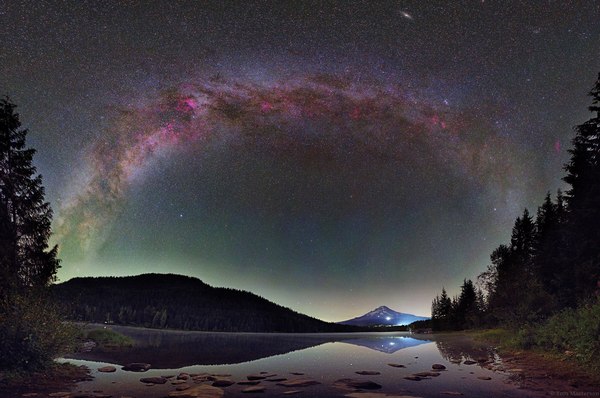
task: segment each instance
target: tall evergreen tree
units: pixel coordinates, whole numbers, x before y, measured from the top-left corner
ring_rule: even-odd
[[[552,303],[548,303],[556,310],[565,307],[565,303],[573,296],[573,283],[569,281],[570,277],[564,266],[565,260],[565,232],[566,212],[562,192],[558,190],[555,204],[548,192],[543,203],[538,209],[536,220],[536,231],[535,254],[533,259],[535,275],[544,289],[552,298]]]
[[[525,209],[522,216],[517,218],[512,232],[511,241],[511,250],[520,269],[518,271],[522,272],[526,275],[530,275],[533,273],[532,262],[535,251],[535,242],[536,234],[534,222],[527,209]]]
[[[592,98],[592,104],[588,109],[597,114],[575,128],[576,135],[572,141],[573,147],[569,151],[572,159],[564,166],[567,173],[563,180],[572,186],[566,193],[566,197],[568,208],[568,243],[569,267],[574,277],[575,291],[579,300],[584,300],[592,294],[600,280],[600,149],[600,73],[598,78],[589,94]]]
[[[52,214],[49,203],[45,202],[41,176],[36,174],[36,169],[31,162],[36,150],[26,147],[27,129],[21,129],[19,114],[15,112],[15,105],[6,98],[0,100],[0,291],[3,299],[24,288],[45,286],[54,280],[59,265],[56,246],[49,250],[48,241],[51,231],[51,220]]]
[[[450,322],[452,314],[452,302],[446,291],[443,287],[441,294],[435,297],[432,303],[432,326],[434,330],[446,330],[451,327]]]
[[[457,324],[459,328],[472,328],[478,325],[478,320],[477,295],[473,282],[470,280],[465,279],[462,286],[455,311]]]

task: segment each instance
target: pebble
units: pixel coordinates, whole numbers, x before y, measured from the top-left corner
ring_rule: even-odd
[[[108,373],[116,372],[116,367],[112,366],[105,366],[97,369],[99,372]]]

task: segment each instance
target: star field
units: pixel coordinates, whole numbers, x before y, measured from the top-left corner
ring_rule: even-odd
[[[281,304],[328,321],[350,318],[381,305],[426,316],[432,299],[442,286],[453,287],[485,270],[491,250],[509,237],[511,224],[525,206],[534,211],[547,191],[559,189],[574,125],[586,119],[586,94],[600,67],[600,4],[590,1],[565,4],[554,2],[243,2],[79,2],[9,1],[0,6],[0,90],[17,103],[32,146],[37,149],[36,162],[55,213],[53,239],[61,248],[60,280],[87,275],[125,275],[146,272],[172,272],[195,276],[210,284],[249,290]]]

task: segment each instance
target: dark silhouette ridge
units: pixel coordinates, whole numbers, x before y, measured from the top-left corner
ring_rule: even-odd
[[[233,332],[342,332],[357,331],[361,329],[326,322],[301,314],[271,302],[252,293],[233,289],[212,287],[193,277],[170,274],[143,274],[143,275],[123,277],[95,277],[75,278],[63,283],[53,286],[54,295],[65,309],[69,319],[78,321],[148,327],[149,328]]]

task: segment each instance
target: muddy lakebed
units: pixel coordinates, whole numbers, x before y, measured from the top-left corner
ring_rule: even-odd
[[[534,397],[534,392],[523,390],[513,381],[520,371],[503,362],[492,347],[462,335],[411,334],[407,332],[343,334],[273,334],[189,332],[156,330],[115,326],[106,326],[135,340],[135,346],[109,350],[92,350],[67,356],[58,360],[90,368],[92,378],[78,383],[69,390],[63,392],[66,397],[159,397],[280,396],[293,395],[301,397],[437,397],[452,396],[475,397]],[[145,364],[135,371],[127,370],[130,363]]]

